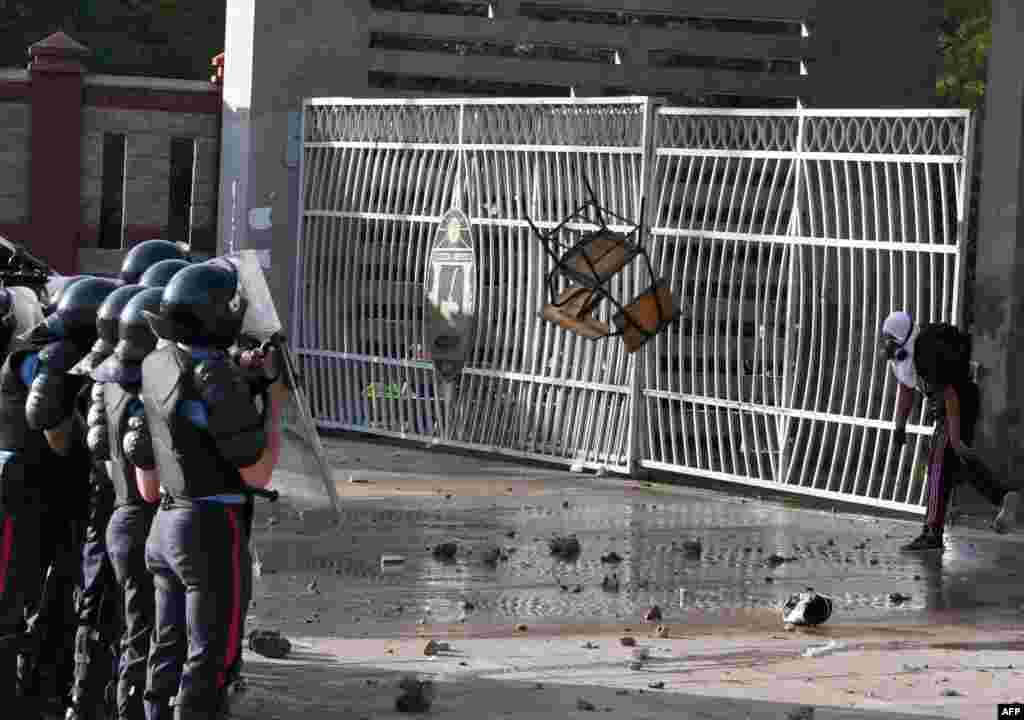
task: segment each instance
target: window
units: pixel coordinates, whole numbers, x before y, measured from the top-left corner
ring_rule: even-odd
[[[99,247],[105,249],[122,249],[124,245],[124,212],[126,145],[126,136],[122,134],[107,133],[104,137],[102,163],[101,207],[99,229]]]
[[[191,244],[192,193],[194,182],[195,157],[197,144],[194,138],[173,138],[171,142],[167,239],[176,242]]]

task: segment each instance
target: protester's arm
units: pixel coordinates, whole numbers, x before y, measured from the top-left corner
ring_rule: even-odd
[[[897,382],[896,414],[895,423],[895,440],[898,445],[902,446],[906,441],[906,425],[915,403],[915,390],[906,386],[902,382]]]
[[[950,445],[957,454],[963,456],[971,455],[973,451],[962,442],[961,431],[961,408],[958,394],[953,386],[949,385],[944,390],[945,416],[946,433]]]

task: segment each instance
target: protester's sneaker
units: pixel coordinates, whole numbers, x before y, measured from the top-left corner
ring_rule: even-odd
[[[926,525],[921,534],[911,542],[900,548],[905,551],[923,551],[940,550],[944,548],[943,535],[941,531],[937,531],[927,526]]]
[[[1017,523],[1018,513],[1021,501],[1021,493],[1016,491],[1011,491],[1005,495],[999,512],[993,522],[992,526],[995,531],[999,533],[1005,533]]]

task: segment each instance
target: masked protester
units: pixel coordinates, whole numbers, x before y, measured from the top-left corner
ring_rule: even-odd
[[[22,372],[22,365],[32,365],[36,352],[17,338],[43,320],[43,310],[35,294],[25,287],[0,289],[0,348],[4,355],[0,376],[0,691],[5,715],[14,718],[33,718],[34,709],[18,690],[17,673],[19,650],[23,643],[23,622],[26,600],[33,595],[40,572],[39,560],[40,483],[46,478],[45,471],[56,459],[41,433],[28,429],[24,408],[32,378],[30,372]]]
[[[154,265],[162,261],[171,259],[182,260],[187,260],[186,253],[175,243],[164,240],[156,239],[142,242],[132,248],[126,255],[121,267],[120,278],[125,284],[140,284],[143,274]]]
[[[57,707],[61,714],[71,688],[74,666],[74,638],[76,629],[74,595],[81,581],[81,547],[87,515],[91,470],[91,462],[85,444],[85,428],[76,423],[76,400],[85,380],[68,372],[83,358],[97,338],[96,317],[102,302],[119,286],[116,281],[91,277],[79,281],[65,289],[54,312],[24,337],[38,351],[31,366],[21,365],[31,381],[23,412],[30,430],[42,431],[50,447],[61,460],[43,475],[60,478],[60,483],[47,483],[42,486],[41,551],[43,572],[33,614],[28,623],[33,643],[21,667],[22,682],[25,692]]]
[[[927,398],[929,421],[935,424],[928,460],[926,521],[919,536],[902,549],[910,551],[939,550],[944,547],[943,538],[949,500],[955,484],[961,480],[969,482],[1000,510],[993,524],[998,531],[1005,531],[1014,520],[1021,495],[999,486],[976,457],[971,447],[979,406],[978,388],[969,377],[970,340],[954,326],[939,323],[917,328],[908,313],[900,311],[892,313],[884,322],[881,339],[882,349],[898,382],[895,440],[898,447],[906,443],[906,426],[918,392]]]
[[[81,561],[82,581],[78,595],[76,611],[78,623],[75,642],[75,671],[70,703],[65,720],[99,720],[106,715],[106,688],[113,682],[117,642],[121,634],[117,584],[106,546],[106,532],[114,507],[115,494],[106,462],[109,458],[102,453],[94,452],[87,437],[92,465],[88,517],[85,527]],[[93,410],[96,396],[102,393],[102,384],[92,382],[91,373],[112,354],[118,341],[119,316],[130,300],[145,289],[140,285],[128,285],[119,288],[109,295],[100,307],[96,322],[98,337],[90,352],[70,372],[84,376],[85,381],[78,397],[79,425],[91,431],[103,415]]]
[[[142,392],[159,482],[165,493],[146,544],[146,563],[154,577],[156,614],[145,700],[148,720],[169,719],[172,699],[174,720],[214,720],[225,707],[228,681],[237,674],[245,617],[251,593],[251,556],[244,512],[249,488],[266,488],[280,449],[279,416],[285,388],[279,380],[270,387],[268,408],[263,413],[254,402],[247,382],[227,354],[240,332],[246,306],[236,273],[228,267],[202,262],[179,271],[164,289],[159,313],[147,315],[157,335],[174,342],[151,353],[143,362]]]
[[[143,311],[159,312],[162,293],[161,289],[143,289],[126,304],[119,317],[118,341],[111,356],[92,372],[96,382],[90,418],[89,446],[95,457],[108,460],[115,497],[115,508],[106,531],[106,545],[121,592],[124,624],[116,692],[116,720],[145,720],[143,697],[146,684],[146,667],[154,618],[154,593],[152,576],[145,566],[145,546],[159,498],[158,488],[152,476],[147,484],[139,468],[146,468],[155,477],[152,446],[140,397],[142,360],[156,347],[157,342]]]

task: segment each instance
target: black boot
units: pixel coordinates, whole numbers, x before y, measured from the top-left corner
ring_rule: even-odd
[[[109,660],[103,656],[106,648],[99,635],[99,631],[87,626],[79,626],[76,634],[75,645],[75,667],[70,706],[65,716],[65,720],[103,720],[106,715],[105,699],[104,694],[109,667]]]
[[[157,697],[145,694],[143,702],[146,720],[174,720],[175,713],[171,703],[173,699],[164,697]]]
[[[901,548],[902,550],[911,552],[940,550],[944,549],[943,534],[942,528],[935,528],[925,525],[920,535],[912,541]]]

